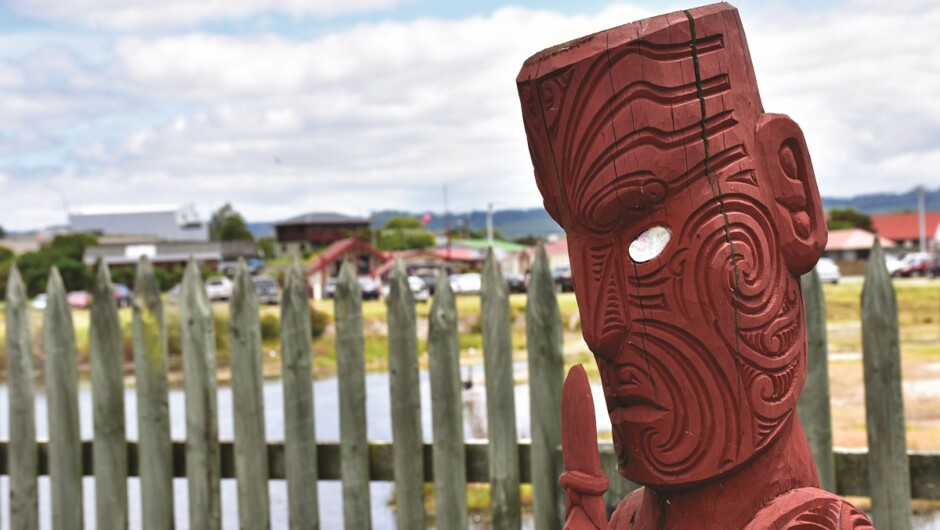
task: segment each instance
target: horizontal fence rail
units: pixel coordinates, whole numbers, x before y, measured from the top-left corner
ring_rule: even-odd
[[[834,452],[835,467],[837,472],[836,493],[845,496],[869,496],[867,451],[840,448]],[[940,500],[940,451],[908,451],[913,498],[927,500]],[[369,466],[369,481],[394,482],[393,443],[372,441],[368,444]],[[490,483],[488,449],[487,441],[466,441],[465,446],[466,458],[465,463],[467,483]],[[341,481],[339,442],[320,442],[316,443],[318,480]],[[286,479],[286,456],[284,442],[268,442],[266,446],[270,480]],[[223,441],[219,443],[221,479],[236,479],[234,445],[232,441]],[[186,478],[186,441],[179,440],[172,443],[172,477]],[[521,441],[517,446],[520,465],[520,483],[530,484],[532,480],[531,460],[531,443]],[[425,442],[423,446],[424,482],[433,482],[435,478],[433,464],[433,444]],[[37,444],[38,475],[45,476],[49,473],[49,455],[48,442],[40,440]],[[138,443],[132,440],[127,443],[128,477],[138,477]],[[93,476],[93,456],[92,441],[82,441],[82,472],[84,476]],[[8,475],[7,441],[0,441],[0,475]],[[612,443],[600,443],[601,460],[614,458]]]

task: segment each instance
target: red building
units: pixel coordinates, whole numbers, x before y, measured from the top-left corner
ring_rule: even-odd
[[[909,250],[918,250],[920,234],[919,218],[917,213],[904,213],[900,214],[872,215],[871,219],[874,229],[880,236],[890,239],[898,243],[899,247]],[[925,212],[925,235],[928,251],[937,249],[936,243],[940,238],[940,212]]]
[[[327,212],[314,212],[291,218],[274,224],[279,253],[285,254],[294,247],[302,254],[319,248],[326,247],[338,241],[355,236],[359,231],[369,228],[370,223],[369,219],[347,216],[342,214]]]

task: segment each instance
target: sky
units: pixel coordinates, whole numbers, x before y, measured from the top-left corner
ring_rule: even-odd
[[[8,230],[26,230],[67,223],[67,211],[103,207],[193,203],[204,217],[228,201],[250,221],[274,221],[317,210],[365,216],[376,210],[442,211],[445,184],[450,211],[540,207],[514,81],[524,59],[541,49],[606,28],[694,5],[648,0],[625,2],[386,0],[6,0],[0,3],[0,225]],[[934,0],[738,1],[766,111],[787,113],[803,127],[823,196],[842,197],[871,192],[905,192],[918,185],[940,187],[940,2]]]

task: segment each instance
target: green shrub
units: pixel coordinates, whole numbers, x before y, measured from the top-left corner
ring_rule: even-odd
[[[316,339],[322,336],[325,332],[330,320],[329,315],[323,312],[319,311],[311,304],[310,307],[310,321],[312,338]]]
[[[181,356],[182,350],[182,327],[179,312],[175,310],[165,311],[165,323],[167,338],[167,351],[168,357],[176,357]]]
[[[229,347],[229,314],[213,311],[213,318],[215,341],[217,354],[217,358],[222,359],[226,359],[230,356]]]
[[[280,319],[276,314],[268,313],[262,316],[260,320],[260,331],[262,342],[276,341],[279,339],[281,328]]]

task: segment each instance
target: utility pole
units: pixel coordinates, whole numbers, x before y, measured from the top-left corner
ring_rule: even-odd
[[[922,185],[915,188],[918,195],[918,210],[919,232],[919,236],[920,252],[927,252],[926,239],[926,228],[925,205],[925,187]]]
[[[494,237],[493,224],[493,204],[491,201],[488,205],[486,224],[486,229],[488,245],[491,247],[493,246]]]
[[[446,256],[449,263],[451,256],[451,242],[450,219],[448,208],[448,196],[446,182],[443,186],[444,223],[446,242]]]

